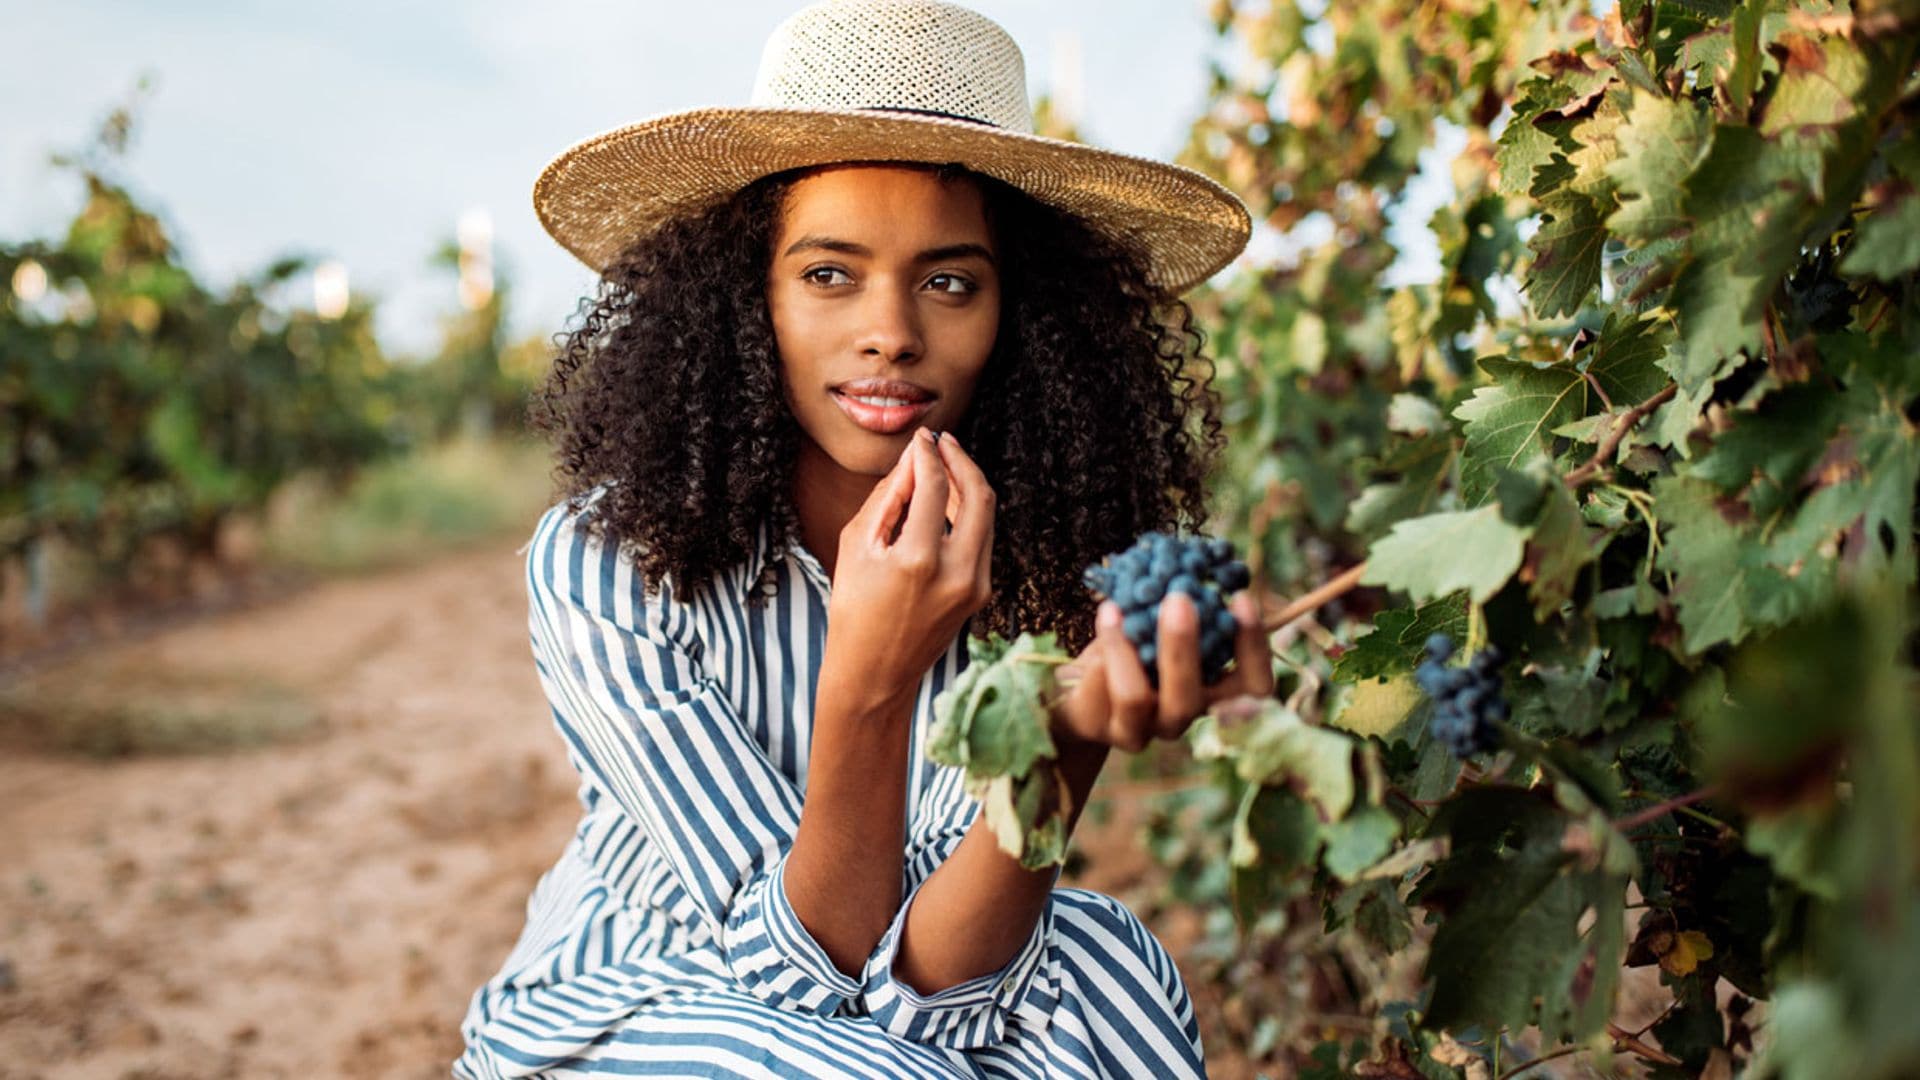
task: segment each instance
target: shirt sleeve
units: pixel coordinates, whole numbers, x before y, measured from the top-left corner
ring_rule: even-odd
[[[964,792],[961,768],[944,766],[925,790],[915,814],[906,852],[904,902],[866,965],[860,1004],[884,1029],[897,1038],[962,1050],[995,1045],[1003,1041],[1011,1016],[1020,1015],[1043,1028],[1057,1001],[1057,973],[1049,963],[1052,905],[1046,905],[1027,941],[1002,969],[925,996],[898,979],[893,971],[901,934],[914,899],[934,870],[953,853],[979,812],[979,803]]]
[[[792,910],[783,887],[783,867],[800,819],[801,793],[769,759],[716,680],[704,671],[688,612],[674,601],[668,581],[651,597],[633,563],[586,531],[562,504],[544,514],[528,551],[529,630],[538,673],[560,729],[587,779],[614,800],[658,848],[713,935],[734,978],[744,991],[779,1008],[833,1014],[859,993],[861,982],[839,971]]]

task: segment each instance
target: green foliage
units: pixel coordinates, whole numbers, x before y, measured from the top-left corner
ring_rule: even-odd
[[[391,364],[374,337],[375,308],[359,298],[328,315],[286,303],[285,293],[311,260],[282,258],[219,293],[189,271],[168,228],[114,175],[134,118],[126,107],[110,115],[95,146],[58,162],[81,183],[85,201],[62,238],[0,245],[0,494],[0,564],[21,557],[51,537],[61,540],[111,580],[127,576],[150,540],[170,536],[191,555],[217,556],[222,524],[235,514],[259,514],[275,491],[299,474],[344,488],[362,467],[467,430],[477,403],[482,428],[513,428],[531,378],[501,370],[503,291],[449,323],[446,348],[428,363]]]
[[[1537,1032],[1542,1050],[1604,1043],[1622,965],[1659,964],[1674,1006],[1643,1040],[1683,1064],[1659,1075],[1902,1076],[1920,1072],[1920,1039],[1901,1012],[1920,964],[1920,853],[1910,844],[1920,792],[1920,696],[1912,652],[1920,437],[1920,4],[1625,2],[1595,18],[1586,5],[1487,0],[1412,9],[1375,0],[1309,7],[1219,1],[1214,22],[1246,64],[1220,72],[1186,157],[1241,193],[1259,220],[1292,236],[1286,260],[1235,277],[1197,301],[1212,325],[1230,444],[1217,504],[1271,590],[1297,596],[1364,558],[1366,586],[1328,605],[1277,656],[1288,708],[1234,706],[1274,734],[1223,738],[1224,715],[1192,736],[1236,812],[1227,835],[1180,845],[1181,898],[1232,903],[1251,941],[1267,919],[1317,903],[1330,933],[1323,950],[1354,982],[1343,1012],[1377,1016],[1378,1057],[1362,1065],[1304,1019],[1277,1047],[1296,1069],[1456,1076],[1467,1055],[1505,1071],[1499,1033]],[[1429,710],[1406,680],[1434,632],[1507,652],[1513,717],[1504,750],[1458,766],[1423,731]],[[1450,169],[1454,198],[1428,221],[1440,245],[1437,275],[1405,285],[1388,232],[1436,130],[1463,148]],[[1295,726],[1357,745],[1351,806],[1330,810],[1327,760],[1293,748]],[[1404,954],[1423,959],[1414,983],[1360,977]],[[1233,868],[1224,879],[1193,875],[1211,857]],[[1233,992],[1262,999],[1243,965]]]
[[[1050,734],[1046,702],[1055,697],[1055,668],[1068,659],[1059,649],[1054,635],[1025,633],[1010,643],[998,636],[969,639],[969,667],[934,699],[936,720],[929,733],[925,753],[935,763],[964,768],[966,791],[982,802],[984,816],[1002,847],[1029,868],[1056,865],[1065,860],[1066,824],[1055,810],[1064,811],[1065,780],[1052,764],[1057,752]]]

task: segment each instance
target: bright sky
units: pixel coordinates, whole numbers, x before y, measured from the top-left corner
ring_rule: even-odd
[[[577,139],[654,114],[704,105],[745,104],[766,33],[800,4],[795,0],[672,2],[334,0],[330,3],[188,0],[163,5],[121,0],[0,0],[8,62],[0,67],[0,239],[51,236],[78,208],[78,186],[45,164],[49,152],[80,146],[144,71],[154,73],[157,86],[143,106],[128,169],[137,193],[161,210],[194,269],[217,287],[286,253],[343,260],[355,293],[382,297],[381,333],[389,348],[425,352],[438,340],[437,315],[455,307],[455,282],[426,261],[464,212],[483,208],[493,219],[497,255],[518,290],[512,318],[519,333],[558,328],[593,278],[544,235],[531,210],[531,182],[550,157]],[[973,0],[972,5],[1006,27],[1025,52],[1031,94],[1047,91],[1069,38],[1077,37],[1084,84],[1083,133],[1108,148],[1163,158],[1172,156],[1205,98],[1207,54],[1215,47],[1202,0]]]

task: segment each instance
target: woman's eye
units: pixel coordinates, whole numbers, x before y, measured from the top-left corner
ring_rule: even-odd
[[[936,291],[948,292],[958,294],[969,293],[975,291],[976,287],[970,280],[955,274],[939,274],[929,279],[929,284],[935,286]]]
[[[836,267],[828,267],[824,266],[809,269],[803,273],[802,278],[818,285],[833,285],[842,283],[833,279],[831,275],[839,275],[839,277],[850,281],[850,277],[842,270]]]

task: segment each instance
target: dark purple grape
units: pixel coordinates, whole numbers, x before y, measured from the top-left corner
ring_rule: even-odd
[[[1445,665],[1456,649],[1452,640],[1445,634],[1433,634],[1425,644],[1426,658],[1415,668],[1415,681],[1434,703],[1429,723],[1430,734],[1457,757],[1464,758],[1496,748],[1499,742],[1499,727],[1510,715],[1499,670],[1505,655],[1492,644],[1458,667]]]
[[[1239,626],[1224,599],[1251,583],[1247,566],[1235,558],[1231,543],[1222,538],[1184,537],[1156,531],[1142,534],[1131,547],[1084,571],[1083,580],[1093,592],[1112,598],[1123,610],[1123,631],[1136,649],[1152,683],[1157,686],[1157,631],[1160,608],[1167,596],[1177,592],[1189,597],[1198,615],[1201,676],[1204,684],[1216,684],[1234,660]]]

